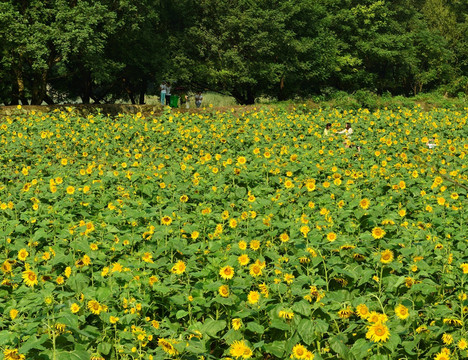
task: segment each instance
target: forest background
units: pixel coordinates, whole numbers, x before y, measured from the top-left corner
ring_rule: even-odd
[[[231,96],[240,104],[251,104],[260,98],[279,100],[318,97],[324,99],[340,92],[407,96],[434,91],[449,97],[465,98],[468,93],[468,2],[464,0],[295,0],[138,0],[1,0],[0,5],[0,103],[5,105],[79,102],[86,103],[110,103],[118,101],[144,103],[146,95],[158,94],[160,81],[170,81],[181,91],[209,91]]]

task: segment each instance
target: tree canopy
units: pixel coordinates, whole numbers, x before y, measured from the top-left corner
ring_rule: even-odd
[[[74,101],[101,103],[124,99],[133,103],[143,103],[147,93],[158,93],[161,80],[168,80],[187,90],[211,90],[231,95],[241,104],[253,103],[260,95],[281,100],[340,91],[352,92],[360,89],[396,95],[410,95],[425,91],[440,90],[453,96],[468,92],[468,2],[461,0],[306,0],[288,1],[266,0],[135,0],[1,0],[0,5],[0,104],[35,104]]]

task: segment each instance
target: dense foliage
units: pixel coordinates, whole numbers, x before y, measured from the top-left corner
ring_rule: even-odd
[[[194,90],[207,89],[231,95],[240,103],[252,103],[261,95],[281,100],[312,95],[328,95],[337,90],[351,92],[362,89],[381,94],[386,93],[406,95],[437,89],[452,96],[468,93],[468,3],[463,0],[378,0],[308,0],[288,1],[266,0],[257,1],[191,0],[96,0],[34,0],[30,1],[2,0],[0,4],[0,104],[40,104],[79,99],[83,102],[109,102],[119,99],[143,103],[145,93],[158,93],[161,80],[175,81],[178,87]]]
[[[238,112],[181,114],[168,111],[160,116],[122,115],[114,119],[100,115],[81,118],[70,109],[46,114],[20,111],[1,122],[0,245],[0,313],[0,348],[5,359],[223,359],[389,359],[453,359],[467,357],[468,268],[467,237],[467,113],[441,109],[423,112],[419,108],[369,111],[310,110],[302,106],[292,110],[254,109]],[[337,133],[349,121],[354,131],[350,140]],[[327,122],[333,123],[328,136],[322,134]]]

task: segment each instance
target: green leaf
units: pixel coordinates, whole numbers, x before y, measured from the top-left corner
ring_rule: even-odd
[[[184,317],[189,314],[189,312],[185,310],[179,310],[176,314],[176,318],[179,319],[183,318]]]
[[[249,322],[246,326],[247,329],[258,334],[263,334],[264,332],[264,327],[261,325],[255,322]]]
[[[101,354],[108,355],[110,352],[112,348],[112,345],[110,343],[104,342],[100,342],[97,347],[97,349]]]
[[[68,286],[74,291],[78,293],[81,293],[84,289],[88,287],[89,282],[89,278],[86,275],[79,273],[75,275],[70,277],[70,278],[67,282]]]
[[[289,330],[290,330],[290,325],[286,324],[284,321],[275,319],[276,320],[272,320],[270,326],[272,328],[274,328],[286,331]]]
[[[316,337],[314,330],[314,324],[312,320],[304,319],[303,318],[297,327],[297,330],[301,338],[304,342],[305,344],[309,345],[313,342]]]
[[[216,335],[219,331],[223,330],[226,326],[226,321],[222,320],[219,320],[207,319],[203,325],[201,329],[202,334],[206,334],[211,337],[217,337]]]
[[[12,342],[12,341],[15,337],[15,334],[7,330],[5,330],[0,332],[0,346],[2,346]]]
[[[32,336],[20,347],[19,352],[23,354],[26,354],[32,349],[44,350],[45,348],[41,345],[48,340],[49,337],[46,333],[39,338],[36,335]]]
[[[327,332],[328,328],[329,328],[329,324],[325,321],[321,319],[317,319],[313,321],[314,325],[314,328],[316,332],[323,333]]]
[[[339,334],[334,336],[329,339],[330,348],[338,354],[342,359],[349,360],[355,359],[354,355],[350,352],[348,347],[345,344],[348,340],[346,336],[342,334]]]
[[[310,304],[306,301],[304,300],[300,300],[302,301],[297,302],[292,306],[292,310],[296,313],[306,316],[309,316],[311,313],[311,308]]]
[[[68,352],[58,352],[57,355],[57,359],[60,360],[88,360],[90,359],[90,355],[87,351],[81,350],[74,350],[76,351]]]
[[[391,333],[389,338],[387,342],[383,345],[391,351],[394,352],[398,346],[401,342],[401,340],[398,334],[394,333]]]
[[[354,344],[351,349],[351,353],[353,354],[356,359],[364,359],[369,353],[368,351],[372,348],[373,344],[372,343],[361,338],[357,340]]]
[[[270,354],[275,356],[278,358],[282,359],[284,354],[284,351],[286,343],[285,341],[274,341],[273,343],[265,344],[264,347],[265,351]]]
[[[192,340],[190,340],[184,350],[194,354],[201,354],[207,352],[206,345],[206,343],[202,341],[196,340],[198,341]]]

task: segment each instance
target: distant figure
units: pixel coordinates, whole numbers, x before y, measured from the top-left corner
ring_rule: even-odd
[[[432,149],[436,147],[438,145],[435,143],[435,139],[431,138],[433,139],[429,139],[427,143],[426,142],[426,146],[430,149]]]
[[[171,84],[168,82],[166,85],[166,105],[168,106],[170,105],[171,91]]]
[[[160,95],[161,99],[161,104],[164,105],[165,105],[166,100],[166,83],[167,82],[163,81],[160,86],[160,91],[161,91]]]
[[[195,103],[197,108],[199,108],[200,107],[202,103],[203,97],[201,93],[201,91],[199,91],[195,96]]]
[[[190,107],[190,97],[187,95],[184,96],[185,100],[185,105],[186,109],[189,109]]]
[[[331,123],[327,123],[323,132],[323,136],[325,136],[334,135],[331,132]]]
[[[347,138],[344,143],[346,148],[350,148],[349,147],[351,143],[351,135],[353,134],[353,130],[350,123],[346,123],[345,129],[341,130],[343,131],[338,132],[338,134],[345,134]]]

